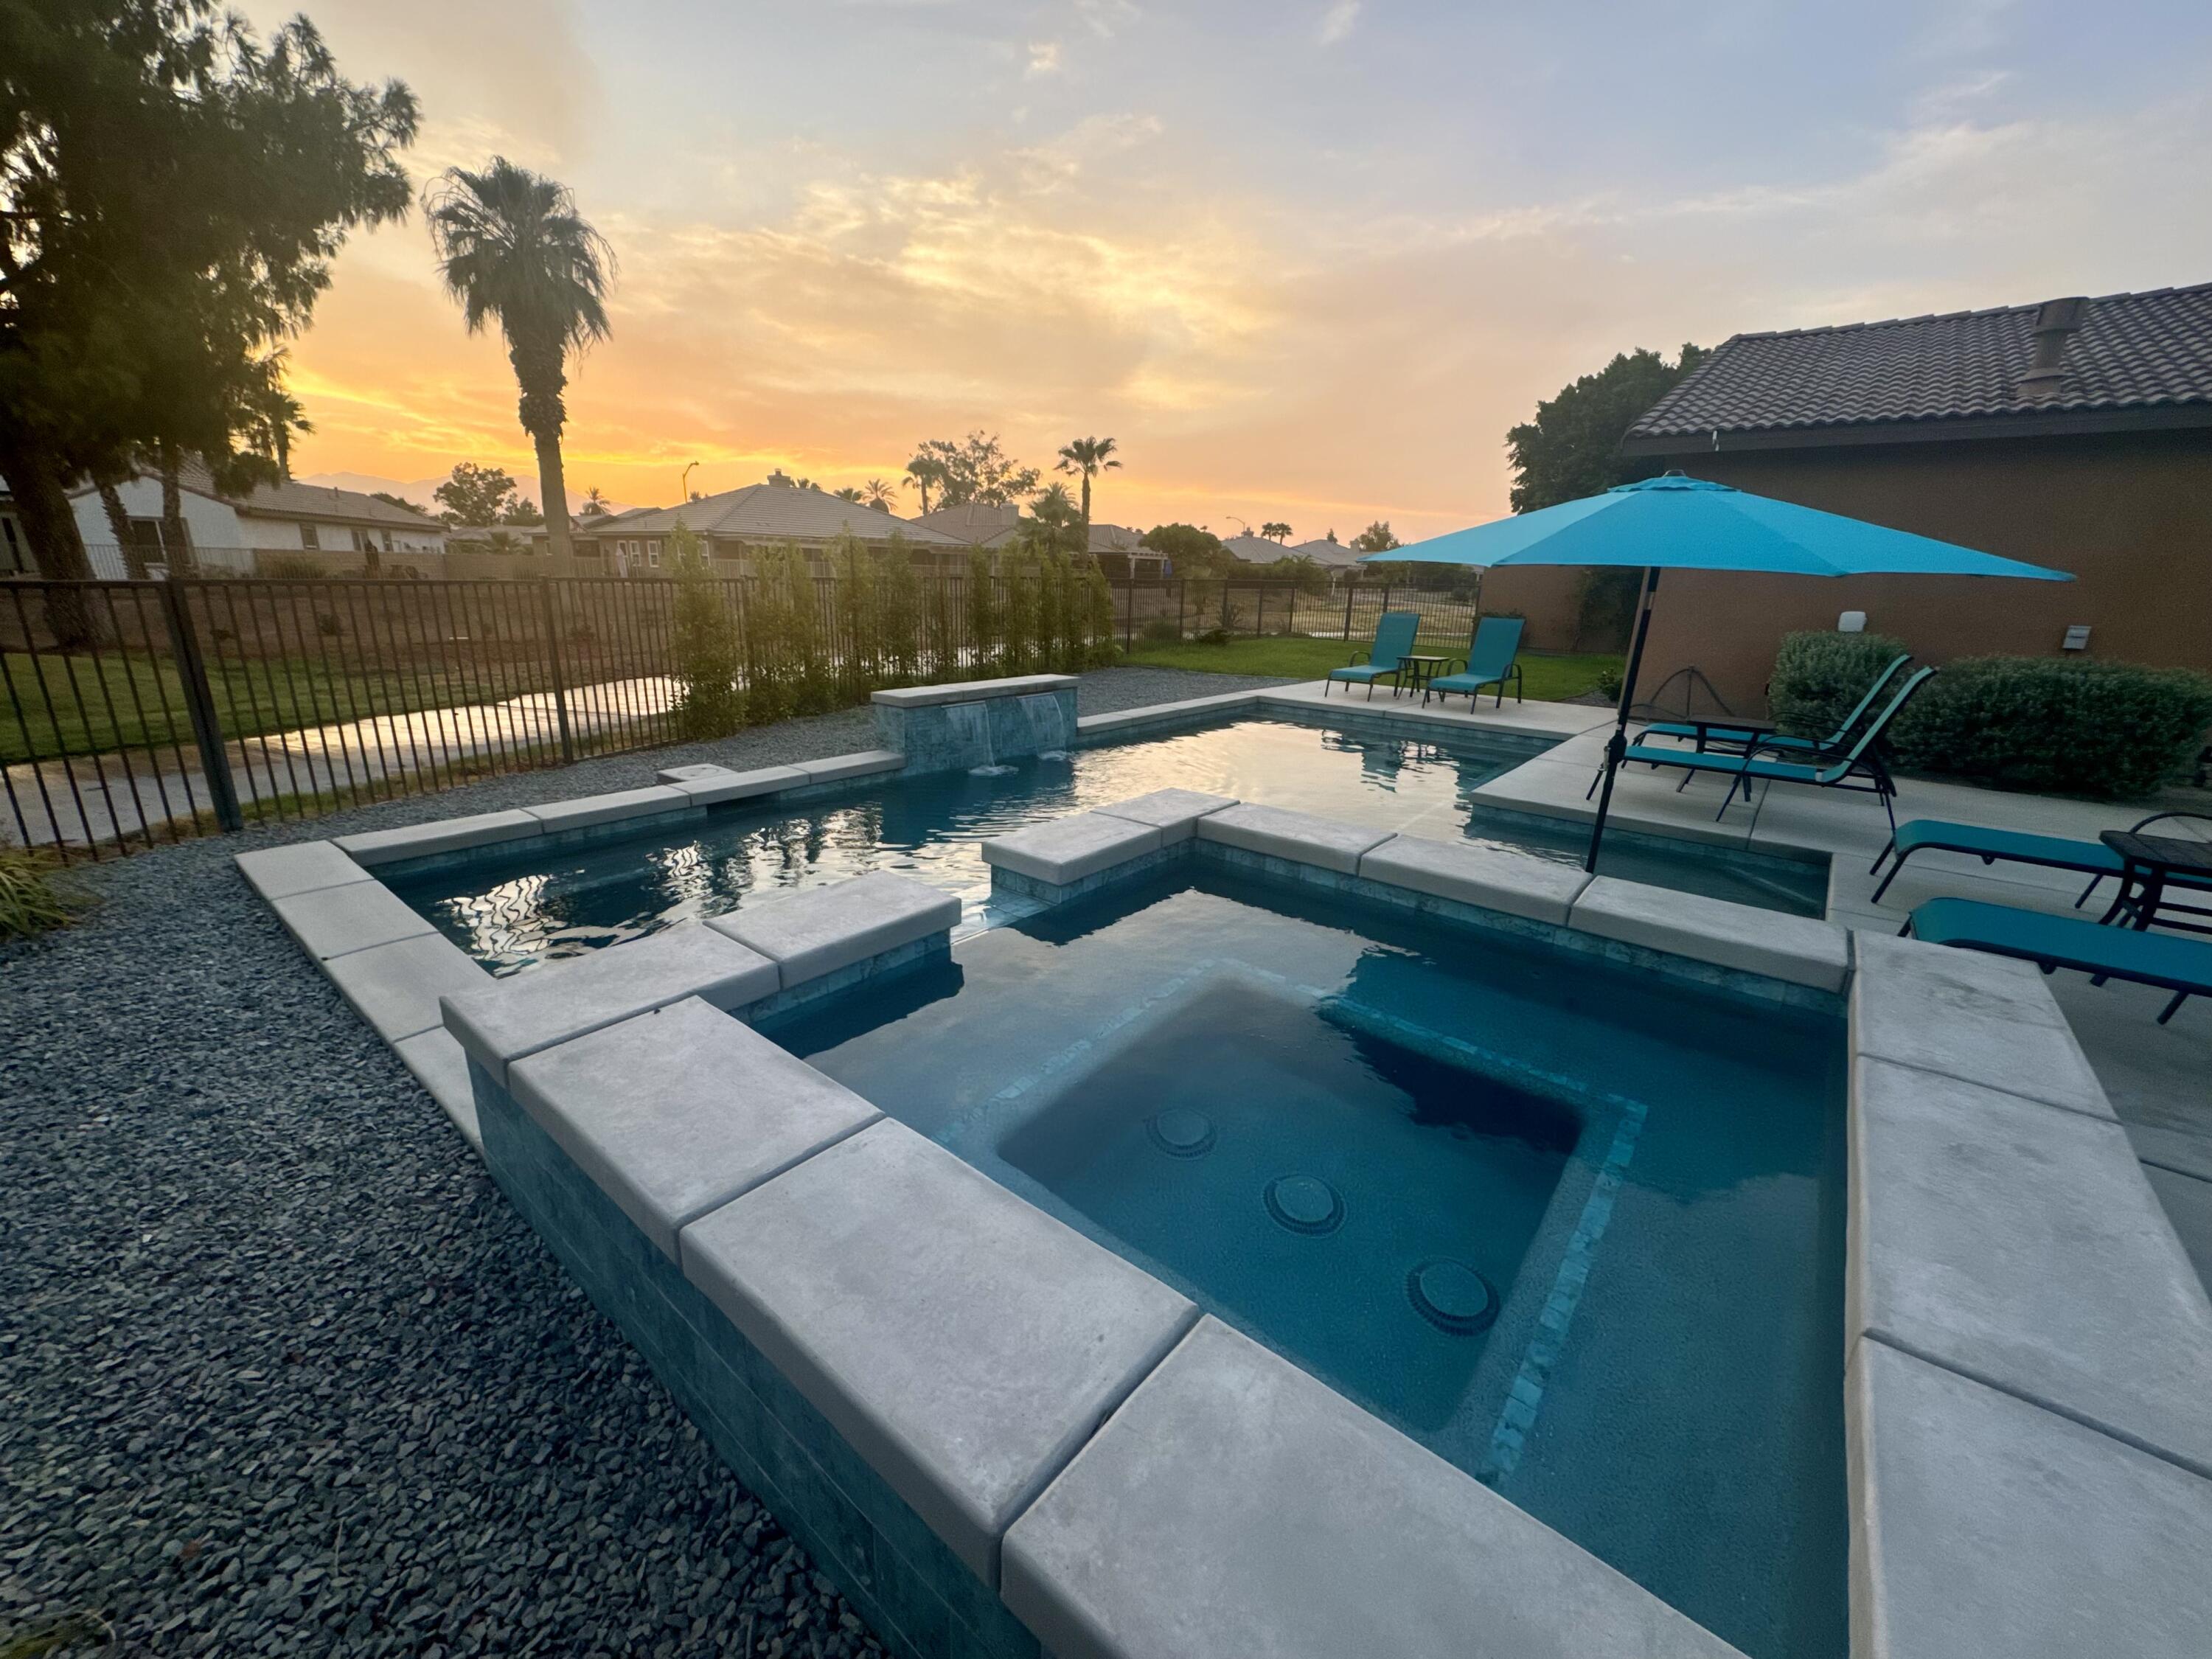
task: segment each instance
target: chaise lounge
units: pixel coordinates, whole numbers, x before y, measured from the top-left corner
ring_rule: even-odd
[[[1331,671],[1324,683],[1324,697],[1331,684],[1366,684],[1370,702],[1375,681],[1388,678],[1395,691],[1399,684],[1403,658],[1413,653],[1419,624],[1419,612],[1389,611],[1380,617],[1368,661]]]
[[[1510,681],[1518,702],[1522,701],[1522,671],[1516,659],[1518,644],[1526,623],[1521,617],[1480,618],[1472,634],[1463,670],[1433,679],[1425,689],[1442,697],[1448,694],[1467,694],[1472,713],[1477,694],[1485,687],[1495,686],[1497,706],[1502,707],[1504,691]]]
[[[1958,898],[1944,897],[1926,901],[1913,911],[1899,933],[1928,942],[2031,960],[2047,973],[2062,967],[2090,973],[2095,984],[2110,978],[2148,984],[2175,993],[2156,1021],[2165,1025],[2191,995],[2212,996],[2212,942],[2158,933],[2102,926],[2086,920]]]

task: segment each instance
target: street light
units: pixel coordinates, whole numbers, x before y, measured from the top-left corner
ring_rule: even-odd
[[[678,500],[678,507],[689,501],[688,479],[690,472],[701,464],[695,460],[686,465],[682,473],[679,485]]]

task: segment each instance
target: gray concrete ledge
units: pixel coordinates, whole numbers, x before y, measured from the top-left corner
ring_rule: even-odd
[[[677,1236],[685,1224],[882,1115],[874,1107],[728,1015],[695,998],[517,1060],[508,1070],[511,1097],[673,1262],[680,1260]]]
[[[271,908],[301,946],[318,961],[433,932],[432,925],[380,883],[370,882],[310,890],[271,902]]]
[[[852,753],[820,761],[801,761],[795,763],[811,784],[817,785],[896,771],[906,765],[906,756],[896,750],[879,749]]]
[[[1994,1385],[2212,1477],[2212,1306],[2118,1125],[1868,1056],[1851,1069],[1848,1337],[1869,1336]]]
[[[661,786],[678,787],[689,783],[714,781],[738,775],[734,769],[714,763],[701,763],[659,769],[655,774],[655,782]]]
[[[1256,690],[1243,690],[1079,718],[1078,724],[1079,738],[1087,743],[1114,735],[1152,728],[1169,729],[1199,725],[1220,717],[1257,711],[1261,693]]]
[[[1238,804],[1235,799],[1193,790],[1170,787],[1094,809],[1100,813],[1159,829],[1164,844],[1187,840],[1195,835],[1197,822],[1206,815]]]
[[[796,766],[775,766],[740,772],[716,769],[719,775],[682,781],[672,786],[680,790],[690,804],[704,807],[751,799],[805,785],[808,775]]]
[[[455,1038],[443,1029],[434,1029],[393,1042],[393,1051],[453,1123],[472,1149],[481,1156],[483,1150],[465,1053]]]
[[[1209,1316],[1150,1375],[1006,1535],[1002,1595],[1056,1659],[1179,1659],[1184,1656],[1265,1656],[1265,1659],[1336,1659],[1370,1655],[1401,1659],[1586,1659],[1622,1654],[1652,1659],[1726,1659],[1736,1651],[1589,1553],[1269,1351]]]
[[[551,963],[480,989],[442,998],[445,1025],[495,1080],[505,1085],[511,1061],[694,995],[723,1009],[755,1002],[778,989],[779,973],[774,962],[696,922],[684,922],[651,936],[598,951],[586,957]]]
[[[700,805],[684,788],[666,786],[656,786],[554,801],[522,809],[540,822],[547,833],[582,829],[636,818],[678,811]]]
[[[955,896],[907,876],[879,871],[787,896],[745,904],[732,913],[710,920],[705,926],[776,963],[784,990],[935,934],[947,935],[961,919],[960,902]]]
[[[1039,674],[996,679],[874,690],[872,703],[889,708],[909,708],[1012,697],[1074,689],[1079,684],[1076,677],[1059,674]]]
[[[1851,1654],[1860,1659],[2203,1659],[2212,1615],[2212,1481],[2009,1395],[1872,1340],[1859,1343],[1847,1373],[1846,1414],[1851,1473]]]
[[[1434,841],[1401,834],[1391,836],[1361,855],[1357,873],[1364,879],[1508,915],[1565,926],[1575,900],[1592,879],[1580,869],[1470,842]]]
[[[330,841],[319,840],[239,854],[234,861],[246,879],[264,900],[273,901],[310,891],[374,879],[373,876]]]
[[[1824,921],[1793,915],[1600,875],[1590,881],[1573,904],[1569,924],[1580,931],[1738,970],[1834,993],[1842,993],[1850,975],[1850,939],[1844,930]]]
[[[352,1006],[386,1042],[393,1042],[441,1026],[441,996],[468,993],[494,983],[489,972],[441,933],[429,932],[325,960],[323,969]]]
[[[680,1237],[684,1272],[984,1583],[996,1584],[999,1541],[1011,1522],[1196,1317],[1188,1301],[902,1125],[887,1120],[872,1124],[686,1227]]]
[[[1361,856],[1391,836],[1392,832],[1363,828],[1297,811],[1247,804],[1215,811],[1199,821],[1198,839],[1346,874],[1356,874]]]
[[[1126,818],[1091,811],[1033,825],[982,842],[981,852],[986,864],[1056,886],[1066,886],[1158,849],[1164,841],[1160,829]]]
[[[1869,1054],[2115,1121],[2109,1101],[2039,972],[2030,963],[1858,930],[1854,934],[1857,969],[1850,999],[1850,1042],[1853,1059]]]
[[[334,844],[363,866],[374,866],[529,837],[541,833],[542,824],[526,811],[516,809],[338,837]]]

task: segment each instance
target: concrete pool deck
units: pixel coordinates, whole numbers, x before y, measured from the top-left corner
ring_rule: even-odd
[[[2014,1376],[2002,1344],[1981,1370],[1954,1356],[1929,1356],[1900,1338],[1850,1344],[1852,1451],[1860,1488],[1885,1491],[1882,1535],[1868,1533],[1869,1551],[1886,1544],[1896,1571],[1870,1580],[1880,1589],[1854,1601],[1854,1651],[1904,1654],[2037,1651],[2036,1638],[2050,1644],[2085,1607],[2116,1621],[2146,1652],[2185,1651],[2155,1644],[2169,1633],[2165,1612],[2212,1617],[2183,1587],[2190,1559],[2184,1547],[2208,1525],[2201,1441],[2187,1438],[2196,1425],[2185,1421],[2179,1439],[2163,1400],[2144,1401],[2126,1422],[2115,1425],[2103,1403],[2075,1405],[2061,1396],[2078,1386],[2078,1377],[2039,1380]],[[2026,1168],[2049,1159],[2048,1149],[2032,1145],[2045,1113],[2057,1113],[2102,1129],[2095,1107],[2108,1095],[2138,1138],[2135,1151],[2169,1212],[2177,1207],[2167,1185],[2179,1185],[2182,1212],[2212,1174],[2212,1156],[2196,1164],[2209,1117],[2202,1079],[2212,1075],[2204,1004],[2193,1005],[2162,1031],[2150,1024],[2154,1006],[2130,1008],[2122,987],[2067,996],[2063,985],[2048,986],[2023,965],[1960,957],[1981,965],[1961,969],[1973,995],[1995,995],[2001,1003],[2035,1002],[2052,1015],[2012,1013],[2001,1021],[2006,1030],[1987,1041],[1964,1041],[1957,1056],[1936,1068],[1903,1056],[1903,1067],[1922,1080],[1941,1075],[1994,1093],[2007,1147],[2018,1146]],[[1977,862],[1954,873],[1931,856],[1924,870],[1917,860],[1891,890],[1895,903],[1876,908],[1851,897],[1850,871],[1863,871],[1887,834],[1876,802],[1804,794],[1802,802],[1778,797],[1753,833],[1749,810],[1739,805],[1729,815],[1747,827],[1710,823],[1717,790],[1696,786],[1677,797],[1670,782],[1638,774],[1623,778],[1615,812],[1623,827],[1721,845],[1836,854],[1829,927],[1807,923],[1841,939],[1846,928],[1862,928],[1861,950],[1893,948],[1911,962],[1958,958],[1958,954],[1920,945],[1886,946],[1907,908],[1933,890],[2063,909],[2079,889],[2069,882],[2001,881],[1993,891],[1974,892],[1974,881],[1988,882]],[[409,1046],[454,1038],[430,1025],[400,1033],[418,1014],[422,992],[413,980],[423,969],[394,961],[392,975],[363,974],[357,957],[420,950],[420,933],[396,933],[397,919],[375,902],[380,882],[361,892],[373,873],[335,861],[331,851],[289,848],[241,858],[241,866],[281,910],[297,938],[427,1083],[432,1072],[444,1080],[441,1104],[453,1091],[458,1055],[411,1058]],[[1568,819],[1587,816],[1580,804],[1608,717],[1603,709],[1553,705],[1513,705],[1468,714],[1378,701],[1374,712],[1398,729],[1479,729],[1561,741],[1559,747],[1498,777],[1477,793],[1503,807]],[[1911,1542],[1914,1535],[1950,1537],[1976,1516],[2008,1517],[2021,1488],[2006,1483],[2058,1484],[2074,1494],[2083,1510],[2081,1521],[2037,1529],[2036,1516],[2020,1517],[2020,1525],[1977,1530],[1974,1560],[2021,1590],[2018,1618],[2004,1630],[2010,1645],[1996,1646],[1992,1626],[1986,1649],[1967,1644],[1973,1632],[1951,1628],[1942,1620],[1948,1595],[1955,1589]],[[1936,816],[2081,836],[2135,820],[2143,810],[1999,795],[1952,785],[1903,785],[1899,817]],[[1237,693],[1085,720],[1079,736],[1084,743],[1152,733],[1240,715],[1275,712],[1310,719],[1316,713],[1357,722],[1368,711],[1365,699],[1322,698],[1315,686]],[[597,797],[591,805],[527,815],[538,822],[532,834],[621,833],[624,823],[665,812],[668,803],[658,793],[641,789]],[[2109,1594],[2083,1596],[2073,1610],[2049,1606],[2050,1594],[2033,1595],[2039,1578],[2022,1575],[2020,1565],[2064,1550],[2086,1554],[2083,1571],[2102,1565]],[[2081,1098],[2049,1098],[2061,1065],[2019,1071],[2020,1055],[2033,1051],[2032,1039],[2071,1027],[2096,1074],[2083,1079]],[[1051,1624],[1054,1636],[1071,1651],[1143,1651],[1145,1646],[1103,1642],[1087,1648],[1073,1637],[1096,1613],[1071,1587],[1056,1609],[1035,1598],[1016,1609],[1036,1626]],[[1257,809],[1212,841],[1266,858],[1298,839],[1299,826],[1282,822],[1298,816]],[[1364,831],[1348,834],[1323,836],[1317,870],[1352,875],[1388,838]],[[386,832],[370,854],[403,860],[413,850],[453,854],[455,828],[448,822],[410,850],[404,832]],[[1608,906],[1595,886],[1571,901],[1610,928],[1651,926],[1634,905]],[[2108,1344],[2104,1352],[2087,1342],[2085,1375],[2091,1395],[2118,1380],[2098,1368],[2118,1364],[2140,1345],[2132,1342]],[[1931,1471],[1966,1444],[1977,1449],[1970,1464],[1984,1482],[1937,1481]],[[2123,1589],[2131,1583],[2169,1597],[2159,1617],[2129,1616]],[[2202,1285],[2177,1286],[2168,1261],[2158,1258],[2153,1273],[2187,1312],[2203,1302]],[[2138,1536],[2145,1516],[2163,1517],[2169,1548],[2142,1548]],[[404,995],[419,1006],[403,1015],[381,1018],[363,1000]],[[2111,1152],[2118,1137],[2106,1133],[2096,1148],[2109,1191],[2129,1191],[2111,1171]],[[632,1004],[599,1010],[599,1024],[649,1016],[633,997]],[[1141,854],[1163,850],[1165,840],[1121,835],[1117,842]],[[652,991],[649,1006],[664,1006],[679,988],[680,974]],[[2186,1382],[2197,1362],[2185,1343],[2170,1372]],[[511,819],[481,826],[487,844],[514,833]],[[2172,1051],[2143,1061],[2139,1052],[2178,1037]],[[1605,933],[1636,948],[1653,948],[1634,933]],[[1864,1051],[1878,1064],[1893,1057],[1879,1041]],[[1854,1247],[1852,1273],[1874,1281]],[[1899,1017],[1875,1012],[1866,1015],[1865,1030]],[[606,953],[611,958],[653,944],[647,939]],[[1533,1639],[1509,1651],[1553,1651]],[[1913,1006],[1905,1018],[1925,1027],[1925,1010]],[[2006,1065],[2015,1069],[1962,1076],[1960,1073]],[[483,1056],[498,1067],[510,1057],[503,1050]],[[2106,1039],[2097,1046],[2081,1030],[2085,1024]],[[1864,1328],[1869,1339],[1882,1336],[1870,1316]],[[2002,1117],[2026,1108],[2029,1124]],[[2167,1341],[2176,1332],[2153,1328],[2149,1335]],[[2049,1431],[2045,1418],[2068,1424],[2063,1431]],[[1545,879],[1556,885],[1559,866],[1550,865]],[[480,977],[483,972],[455,951],[462,964]],[[580,822],[578,829],[556,831],[556,823]],[[1061,1616],[1079,1619],[1077,1625],[1057,1624]],[[340,965],[356,975],[349,987]],[[1403,860],[1410,871],[1425,860]],[[1704,1650],[1690,1641],[1681,1650]]]

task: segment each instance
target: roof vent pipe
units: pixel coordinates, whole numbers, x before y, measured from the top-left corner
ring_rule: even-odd
[[[2038,309],[2033,332],[2034,353],[2029,369],[2016,381],[2016,394],[2025,401],[2047,400],[2058,395],[2066,377],[2065,361],[2072,337],[2081,328],[2086,299],[2081,295],[2045,301]]]

